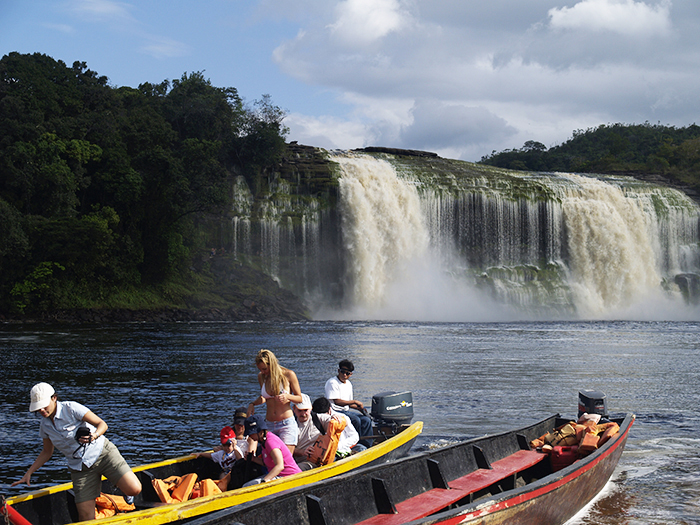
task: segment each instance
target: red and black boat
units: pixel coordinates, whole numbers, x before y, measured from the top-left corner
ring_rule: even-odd
[[[571,518],[596,496],[609,480],[621,456],[635,415],[607,418],[619,426],[619,431],[598,448],[584,457],[579,457],[572,447],[562,447],[549,453],[531,448],[530,442],[572,421],[557,414],[520,429],[474,439],[407,457],[381,466],[371,467],[201,517],[188,523],[192,525],[366,525],[499,524],[506,523],[554,525],[561,524]]]

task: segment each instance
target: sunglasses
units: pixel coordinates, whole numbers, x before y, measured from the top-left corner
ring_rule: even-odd
[[[339,373],[349,376],[352,375],[353,372],[348,370],[343,369],[339,369]]]

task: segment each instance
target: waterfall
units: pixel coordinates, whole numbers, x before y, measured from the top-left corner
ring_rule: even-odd
[[[644,299],[659,290],[662,282],[654,247],[653,230],[650,226],[654,216],[645,212],[638,199],[627,197],[620,188],[596,179],[573,175],[563,175],[574,184],[561,199],[568,236],[570,284],[573,288],[578,311],[584,316],[598,316]]]
[[[688,313],[673,275],[700,273],[698,235],[699,207],[676,190],[645,184],[625,176],[606,180],[572,174],[533,174],[509,172],[508,176],[474,177],[468,180],[439,182],[428,177],[424,167],[418,169],[399,163],[392,164],[392,160],[360,155],[337,157],[343,219],[342,223],[356,306],[380,309],[380,315],[394,316],[397,308],[405,313],[409,303],[420,320],[426,317],[415,304],[421,301],[430,305],[447,304],[450,314],[440,310],[438,317],[473,320],[487,310],[492,318],[514,317],[514,308],[524,317],[550,316],[586,319],[625,317],[665,318]],[[500,311],[485,297],[485,291],[500,304]],[[432,291],[424,289],[426,282],[435,287]]]
[[[330,167],[326,176],[335,194],[299,192],[286,180],[269,179],[270,193],[255,200],[241,177],[235,185],[228,249],[238,261],[260,268],[307,302],[315,318],[428,320],[435,321],[484,321],[544,318],[589,319],[698,319],[700,296],[700,207],[679,191],[625,177],[517,172],[441,158],[421,159],[399,155],[326,152]]]
[[[376,307],[381,305],[386,295],[387,286],[405,271],[403,265],[424,255],[428,247],[428,234],[416,189],[398,178],[392,166],[387,162],[363,156],[336,157],[336,162],[340,165],[342,173],[338,180],[342,206],[342,228],[345,247],[351,255],[349,264],[353,303],[365,306]]]

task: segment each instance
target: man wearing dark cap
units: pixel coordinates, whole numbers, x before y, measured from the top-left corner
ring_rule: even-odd
[[[248,450],[248,443],[244,435],[245,425],[245,421],[247,417],[246,408],[239,408],[235,410],[233,420],[233,429],[235,433],[236,444],[241,451],[244,457]]]
[[[372,421],[361,401],[354,399],[352,383],[349,379],[354,370],[354,365],[350,360],[342,359],[339,364],[337,375],[329,379],[325,385],[325,397],[330,400],[333,411],[347,415],[358,433],[364,439],[360,439],[359,443],[368,449],[372,445],[372,441],[370,437],[373,433],[373,428]]]

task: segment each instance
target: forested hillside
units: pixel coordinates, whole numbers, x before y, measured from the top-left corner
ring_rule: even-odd
[[[536,171],[552,171],[585,173],[630,174],[643,177],[658,176],[665,178],[673,184],[689,188],[692,193],[700,194],[700,127],[695,124],[681,128],[646,123],[637,125],[614,124],[574,131],[572,138],[562,144],[548,148],[540,142],[527,141],[521,149],[498,152],[482,157],[481,163],[512,169]]]
[[[75,62],[71,67],[46,55],[12,53],[0,59],[0,314],[38,314],[55,310],[103,307],[125,308],[167,304],[168,297],[178,295],[178,286],[192,285],[191,262],[211,248],[210,240],[196,224],[205,217],[222,213],[229,208],[232,176],[243,175],[251,189],[265,185],[264,170],[278,162],[285,148],[284,111],[274,105],[268,95],[248,106],[233,87],[217,88],[197,72],[157,84],[143,83],[138,88],[109,86],[108,79],[87,68],[85,62]]]

